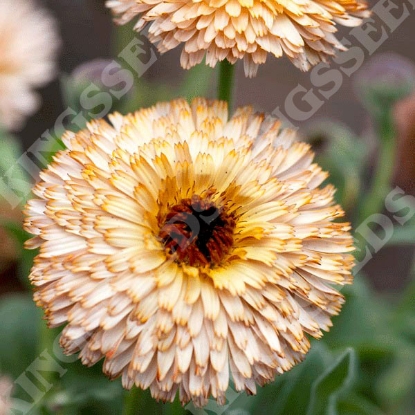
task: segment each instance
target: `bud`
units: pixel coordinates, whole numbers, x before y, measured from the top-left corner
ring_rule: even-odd
[[[395,53],[389,52],[376,55],[367,62],[361,69],[355,79],[354,86],[355,92],[363,105],[369,112],[376,116],[384,113],[388,110],[398,101],[411,94],[415,85],[415,65],[409,60]]]
[[[65,100],[69,107],[82,114],[86,120],[105,117],[108,113],[116,110],[121,111],[126,98],[131,98],[131,93],[135,79],[129,70],[123,68],[116,60],[104,59],[96,59],[79,65],[71,74],[63,79],[62,84],[64,96]]]

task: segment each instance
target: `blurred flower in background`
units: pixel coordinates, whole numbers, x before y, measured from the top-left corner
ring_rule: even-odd
[[[61,83],[65,102],[78,113],[82,114],[86,121],[96,118],[101,118],[108,113],[109,109],[116,111],[124,112],[123,106],[133,98],[133,79],[130,73],[120,68],[114,60],[108,59],[96,59],[82,63],[77,66],[72,73],[61,78]],[[119,90],[121,85],[122,91]]]
[[[1,0],[0,7],[0,124],[9,130],[19,130],[24,124],[25,118],[34,113],[39,106],[39,98],[33,89],[44,85],[52,79],[56,73],[55,59],[60,42],[56,27],[55,21],[47,11],[39,7],[35,1],[29,0]]]
[[[75,68],[71,74],[72,79],[75,87],[79,87],[81,91],[92,82],[96,83],[100,86],[104,85],[102,78],[104,70],[114,61],[110,59],[96,59],[94,60],[85,62]],[[118,81],[120,81],[122,77],[118,77]],[[115,82],[116,85],[119,82]]]
[[[82,362],[90,366],[104,358],[103,370],[111,379],[121,375],[124,388],[150,388],[152,396],[163,401],[173,401],[178,390],[182,404],[192,399],[196,406],[206,405],[210,394],[223,406],[231,376],[236,390],[256,394],[256,384],[264,385],[303,359],[311,346],[307,334],[319,339],[331,326],[331,317],[339,313],[344,297],[332,286],[352,283],[353,247],[349,224],[335,221],[345,214],[333,200],[335,189],[330,185],[319,187],[328,176],[314,161],[309,145],[295,141],[295,131],[281,130],[279,121],[254,112],[251,107],[240,108],[229,118],[226,102],[195,99],[190,106],[184,99],[162,103],[126,116],[115,113],[110,116],[112,126],[101,120],[92,122],[79,133],[67,132],[63,138],[68,150],[59,152],[34,189],[37,198],[27,204],[25,229],[35,236],[26,243],[27,248],[40,248],[30,278],[34,286],[37,305],[42,306],[51,327],[68,323],[62,332],[61,344],[68,355],[79,351]]]
[[[398,101],[411,94],[415,86],[415,66],[413,62],[393,52],[386,52],[374,56],[361,68],[354,79],[354,85],[355,93],[369,113],[375,115],[382,115]]]
[[[1,376],[0,374],[0,415],[10,415],[10,407],[11,409],[10,397],[13,385],[12,381],[7,377],[5,376]]]
[[[206,64],[214,67],[218,61],[226,59],[231,63],[235,63],[239,58],[244,60],[245,74],[250,77],[255,76],[259,65],[266,62],[268,52],[278,58],[285,55],[300,69],[306,71],[312,66],[333,56],[336,50],[345,50],[344,46],[332,34],[336,32],[335,23],[347,26],[357,26],[362,22],[362,18],[369,16],[366,2],[359,0],[340,1],[336,0],[298,0],[265,2],[257,0],[234,0],[189,2],[185,0],[174,1],[152,0],[109,0],[105,3],[113,12],[119,24],[124,24],[139,15],[139,20],[134,28],[138,31],[150,22],[149,35],[150,41],[157,44],[159,51],[163,53],[183,43],[181,58],[182,67],[188,69],[202,61],[206,55]]]

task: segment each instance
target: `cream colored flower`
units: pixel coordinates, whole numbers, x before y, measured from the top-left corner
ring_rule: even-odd
[[[0,0],[0,126],[5,126],[9,131],[21,128],[26,117],[34,113],[39,105],[39,99],[33,89],[44,85],[52,79],[55,73],[55,61],[59,40],[54,19],[33,0]]]
[[[150,41],[158,44],[159,52],[164,53],[184,42],[181,58],[181,65],[187,69],[201,62],[205,55],[207,65],[214,67],[218,61],[227,60],[234,64],[239,58],[244,60],[245,74],[250,77],[255,76],[259,64],[265,63],[268,52],[278,58],[285,55],[300,69],[306,71],[312,66],[335,54],[336,49],[345,50],[344,46],[333,36],[336,31],[335,23],[347,26],[358,26],[363,18],[369,16],[365,0],[194,0],[107,0],[106,5],[112,9],[118,23],[123,25],[138,15],[139,19],[134,28],[138,31],[150,22],[149,35]]]
[[[10,415],[11,413],[10,408],[11,410],[11,399],[10,395],[13,388],[13,384],[12,382],[8,377],[0,375],[0,415]]]
[[[178,390],[182,403],[192,400],[198,405],[205,405],[210,394],[223,404],[231,375],[237,389],[255,393],[257,384],[264,385],[303,359],[310,346],[307,334],[319,338],[331,326],[330,317],[339,312],[343,298],[332,285],[350,283],[353,260],[349,253],[353,248],[348,223],[332,222],[343,215],[341,208],[333,202],[333,186],[318,187],[328,176],[312,161],[313,154],[307,144],[296,142],[294,131],[280,130],[278,121],[254,113],[251,107],[239,108],[230,119],[225,102],[195,99],[190,106],[184,100],[162,103],[126,116],[116,113],[110,116],[111,125],[102,120],[91,122],[86,130],[77,133],[67,132],[63,139],[67,147],[41,175],[41,180],[33,190],[38,198],[28,202],[24,229],[36,236],[27,242],[27,248],[41,248],[29,277],[36,288],[35,301],[44,308],[51,327],[66,323],[60,343],[67,354],[79,351],[83,364],[91,365],[104,358],[103,370],[111,379],[121,375],[124,388],[149,388],[155,398],[171,402]]]

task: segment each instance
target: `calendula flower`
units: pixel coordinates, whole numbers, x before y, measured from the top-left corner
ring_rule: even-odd
[[[51,327],[67,323],[61,335],[61,344],[67,354],[79,351],[82,362],[89,366],[104,358],[103,370],[111,379],[121,375],[124,388],[150,388],[153,397],[171,402],[178,390],[182,404],[192,399],[196,405],[205,405],[210,394],[222,405],[231,376],[237,389],[255,393],[256,383],[263,385],[302,360],[310,347],[307,334],[318,338],[331,325],[330,317],[339,312],[343,298],[332,285],[351,283],[352,243],[349,224],[332,222],[344,213],[333,201],[334,187],[318,187],[328,176],[315,164],[308,144],[296,142],[294,131],[281,130],[279,121],[254,112],[251,107],[239,108],[230,119],[225,102],[195,99],[190,106],[184,99],[162,104],[125,116],[116,113],[110,116],[111,125],[102,120],[91,122],[86,130],[77,133],[67,132],[63,138],[68,150],[59,152],[34,189],[37,198],[27,202],[25,229],[35,236],[26,243],[28,248],[40,248],[30,278],[35,288],[35,301],[43,307]]]
[[[184,44],[181,56],[181,66],[187,69],[201,62],[205,55],[207,65],[214,67],[218,61],[226,59],[233,64],[239,59],[244,59],[245,74],[250,77],[255,76],[259,64],[265,63],[268,52],[278,58],[285,55],[298,67],[305,71],[314,65],[334,55],[336,49],[345,50],[344,46],[335,37],[336,23],[346,26],[357,26],[368,14],[366,1],[360,0],[274,0],[270,1],[254,0],[202,0],[198,1],[180,0],[109,0],[105,3],[114,13],[117,23],[123,24],[138,16],[139,19],[134,29],[138,31],[150,22],[149,35],[150,41],[157,44],[159,51],[163,53],[174,48],[180,44]]]
[[[32,0],[0,0],[0,124],[10,130],[20,129],[26,117],[34,113],[39,105],[39,99],[33,89],[44,85],[52,79],[55,74],[55,63],[56,53],[60,42],[55,25],[55,21],[46,10],[39,7],[37,3]]]

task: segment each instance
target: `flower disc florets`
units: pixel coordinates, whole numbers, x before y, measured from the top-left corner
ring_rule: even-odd
[[[229,252],[233,245],[233,231],[235,227],[235,221],[222,210],[218,209],[215,204],[204,199],[197,195],[193,195],[191,199],[183,199],[179,204],[172,207],[167,215],[161,228],[159,236],[162,240],[166,248],[166,253],[179,262],[184,262],[191,266],[210,266],[219,265],[224,258]]]
[[[296,142],[294,131],[280,130],[279,121],[254,112],[250,107],[240,108],[229,118],[225,102],[195,99],[190,106],[184,99],[162,104],[127,115],[111,114],[111,125],[102,120],[91,122],[86,129],[77,133],[67,132],[62,138],[68,149],[58,153],[33,190],[37,197],[27,203],[25,229],[34,235],[26,247],[40,249],[30,276],[38,305],[44,308],[50,327],[66,324],[61,337],[61,344],[67,354],[79,352],[82,363],[91,365],[104,358],[103,370],[111,379],[121,375],[124,388],[150,388],[152,396],[170,402],[178,392],[183,403],[193,400],[196,405],[205,405],[210,394],[223,404],[231,376],[236,389],[255,394],[256,384],[265,384],[303,359],[310,346],[307,334],[319,338],[331,325],[330,317],[339,312],[343,298],[332,285],[350,283],[353,259],[349,252],[353,250],[349,223],[333,222],[344,213],[333,201],[334,188],[330,185],[319,188],[327,176],[313,161],[313,155],[307,144]]]

